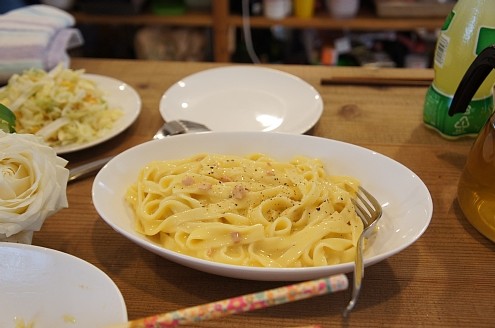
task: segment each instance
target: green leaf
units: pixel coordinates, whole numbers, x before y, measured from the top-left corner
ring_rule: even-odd
[[[0,103],[0,129],[3,130],[8,133],[12,133],[15,132],[16,120],[15,114],[8,108],[4,105]]]

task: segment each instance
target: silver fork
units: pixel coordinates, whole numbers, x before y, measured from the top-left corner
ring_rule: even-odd
[[[186,120],[174,120],[176,121],[171,121],[164,123],[160,129],[154,135],[153,139],[161,139],[167,136],[171,136],[180,134],[189,133],[209,131],[210,129],[206,126],[200,123],[195,122]]]
[[[152,139],[162,139],[168,136],[172,136],[181,134],[190,133],[210,131],[208,127],[202,124],[195,122],[184,120],[178,120],[174,121],[165,122],[155,134]],[[70,170],[68,181],[71,182],[80,178],[86,177],[100,169],[114,157],[110,156],[81,165]]]
[[[382,208],[379,202],[366,190],[360,186],[356,196],[358,197],[352,200],[357,214],[363,222],[364,226],[364,229],[358,240],[356,252],[354,273],[353,288],[351,299],[343,313],[345,318],[355,306],[359,295],[364,275],[364,263],[363,256],[365,239],[369,238],[375,231],[378,222],[382,215]]]

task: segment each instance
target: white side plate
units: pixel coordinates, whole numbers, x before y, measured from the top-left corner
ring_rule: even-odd
[[[323,110],[323,104],[320,94],[309,84],[300,78],[285,72],[273,69],[254,66],[229,66],[218,68],[210,69],[193,74],[177,82],[165,92],[160,101],[160,112],[165,121],[184,119],[206,124],[212,131],[273,131],[300,134],[309,130],[319,119]]]
[[[0,248],[0,326],[5,328],[24,327],[21,323],[35,327],[56,327],[85,328],[89,327],[102,328],[110,324],[123,323],[127,322],[127,312],[123,298],[118,288],[110,278],[96,267],[74,256],[54,250],[36,246],[2,242]]]

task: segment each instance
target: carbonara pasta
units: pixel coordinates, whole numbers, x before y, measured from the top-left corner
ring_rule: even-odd
[[[142,234],[156,238],[165,248],[181,253],[208,260],[235,265],[282,268],[333,265],[354,260],[358,238],[364,228],[362,222],[356,214],[351,199],[355,196],[359,183],[354,177],[334,176],[326,174],[321,160],[297,156],[289,162],[279,162],[263,154],[252,154],[248,156],[238,156],[214,154],[199,154],[182,160],[159,161],[151,162],[141,169],[136,182],[129,187],[126,193],[126,200],[134,211],[136,228]]]

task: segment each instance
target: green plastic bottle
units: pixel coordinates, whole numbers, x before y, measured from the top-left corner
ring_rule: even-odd
[[[477,136],[494,109],[493,88],[495,81],[495,71],[491,73],[477,91],[466,112],[449,116],[448,112],[452,98],[465,72],[474,60],[482,50],[495,43],[495,0],[459,0],[456,4],[444,23],[437,41],[434,58],[434,67],[435,77],[427,92],[424,104],[423,119],[426,126],[434,129],[446,138],[453,139],[465,136]]]

